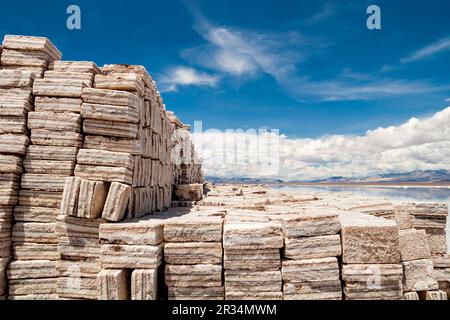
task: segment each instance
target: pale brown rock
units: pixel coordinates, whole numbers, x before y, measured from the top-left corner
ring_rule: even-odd
[[[23,135],[9,134],[0,134],[0,154],[11,154],[24,156],[27,151],[27,147],[29,143],[29,138]]]
[[[34,129],[31,133],[31,141],[33,145],[47,146],[68,147],[76,147],[78,148],[82,146],[83,141],[83,137],[80,133],[74,132],[65,132],[64,135],[57,131],[46,130]],[[74,157],[71,161],[72,163],[77,159]],[[29,161],[31,159],[25,159],[25,161]]]
[[[103,75],[99,74],[95,76],[95,84],[96,88],[105,89],[127,91],[135,92],[139,95],[144,95],[144,83],[142,79],[136,74],[130,73],[108,73],[110,74]]]
[[[207,264],[222,264],[222,242],[188,242],[186,243],[165,243],[164,252],[165,263],[173,265],[184,265]]]
[[[83,73],[77,72],[61,71],[49,70],[45,72],[45,74],[44,79],[49,80],[78,80],[86,86],[88,87],[92,87],[93,83],[94,76],[92,73],[88,73],[84,72]]]
[[[434,271],[433,264],[431,260],[423,259],[421,260],[410,261],[406,262],[402,262],[404,274],[403,283],[405,291],[423,291],[438,290],[438,284],[433,275]]]
[[[10,155],[0,155],[0,173],[6,173],[21,174],[23,170],[22,169],[22,161],[21,157]]]
[[[107,197],[108,191],[107,187],[104,182],[100,181],[92,181],[81,179],[79,191],[78,202],[76,216],[81,218],[96,219],[101,217]]]
[[[12,235],[12,241],[16,243],[30,242],[37,243],[42,243],[51,244],[57,243],[57,237],[55,231],[56,223],[27,223],[17,223],[13,226]]]
[[[13,88],[22,87],[31,88],[33,84],[34,79],[36,78],[35,74],[31,71],[17,70],[0,70],[0,87],[5,88]]]
[[[101,248],[101,262],[103,268],[114,269],[119,269],[123,268],[130,269],[154,269],[158,268],[162,261],[162,257],[163,245],[152,246],[150,245],[115,245],[103,244]]]
[[[67,112],[80,113],[81,111],[82,99],[76,98],[51,97],[50,97],[40,96],[35,98],[34,107],[35,105],[35,111],[41,112],[69,113]]]
[[[6,118],[0,118],[0,134],[21,134],[26,135],[27,133],[26,121],[24,117],[10,117]]]
[[[75,168],[75,176],[85,179],[90,180],[97,181],[112,182],[111,186],[116,185],[115,189],[119,185],[127,184],[128,185],[132,183],[132,170],[127,168],[122,167],[118,167],[98,166],[77,164]]]
[[[182,217],[168,221],[164,227],[164,240],[167,242],[218,242],[222,241],[223,219],[216,217],[191,217]]]
[[[225,249],[248,249],[281,248],[283,247],[284,240],[282,234],[281,227],[279,224],[271,222],[267,223],[261,222],[250,223],[252,222],[238,223],[225,222],[224,226],[223,245]]]
[[[138,130],[139,128],[137,124],[122,122],[118,122],[102,120],[92,119],[85,119],[83,123],[83,131],[87,134],[114,137],[132,139],[136,139],[138,134]]]
[[[297,213],[283,215],[281,220],[284,235],[288,238],[305,237],[331,235],[339,233],[341,227],[340,224],[337,212],[332,210],[314,209],[303,210],[299,209]]]
[[[226,300],[243,300],[264,301],[272,301],[283,300],[283,293],[281,292],[250,292],[252,293],[246,292],[228,292],[227,290],[225,297]]]
[[[165,282],[168,287],[185,288],[203,288],[218,287],[222,286],[222,265],[198,264],[196,265],[166,265],[165,270]]]
[[[61,215],[57,217],[56,233],[60,236],[68,236],[75,240],[79,237],[81,239],[86,238],[96,239],[98,243],[99,231],[99,227],[103,220],[97,219],[84,219],[75,217],[67,216],[63,216]]]
[[[281,271],[235,271],[225,270],[225,289],[227,294],[230,292],[282,292],[282,280]]]
[[[61,97],[77,98],[81,98],[83,88],[87,86],[84,80],[72,79],[47,79],[35,79],[33,87],[33,94],[38,96]]]
[[[43,295],[56,294],[57,280],[59,278],[40,278],[36,279],[25,279],[9,280],[9,295]]]
[[[80,164],[88,165],[103,166],[122,167],[130,169],[133,169],[134,165],[134,159],[131,155],[127,153],[123,153],[107,151],[91,149],[81,149],[78,154],[77,159],[77,163]]]
[[[98,89],[88,88],[84,88],[82,97],[84,102],[87,103],[101,104],[114,105],[135,107],[139,106],[140,101],[139,97],[131,93],[126,92],[122,91],[112,90]]]
[[[408,292],[404,294],[404,300],[409,300],[416,301],[420,300],[419,297],[418,293],[416,292]]]
[[[110,187],[109,191],[102,214],[102,218],[111,221],[121,221],[124,217],[128,202],[130,198],[131,188],[130,186],[115,182],[113,182]]]
[[[84,119],[104,120],[105,121],[118,122],[139,123],[139,110],[135,108],[124,106],[105,105],[97,104],[83,103],[81,110],[81,114]]]
[[[128,220],[118,223],[105,223],[100,225],[99,233],[100,239],[103,243],[137,245],[157,245],[163,242],[163,233],[164,227],[163,222],[157,220],[153,220],[151,218],[147,218],[136,220]]]
[[[98,300],[128,300],[130,296],[128,289],[128,274],[127,270],[102,270],[98,275]]]
[[[107,137],[91,135],[87,135],[85,138],[83,148],[88,149],[97,149],[116,152],[120,152],[129,153],[133,155],[139,155],[141,152],[141,144],[139,140],[133,140],[110,137]]]
[[[60,176],[48,174],[37,174],[27,173],[22,175],[22,180],[21,187],[24,189],[43,191],[51,191],[62,192],[66,183],[66,176]]]
[[[319,281],[332,281],[339,280],[339,268],[337,258],[325,258],[323,259],[314,259],[291,261],[285,260],[282,264],[282,276],[284,282],[305,283]]]
[[[324,258],[331,257],[336,257],[340,256],[342,251],[340,235],[336,235],[322,236],[313,237],[293,238],[285,238],[284,257],[291,260],[314,259]]]
[[[158,273],[156,269],[152,270],[133,270],[131,277],[131,300],[157,300],[158,296]]]
[[[441,300],[446,301],[448,300],[447,295],[447,293],[442,291],[428,291],[426,294],[426,300]]]
[[[56,218],[59,213],[59,209],[55,208],[50,208],[35,206],[16,206],[14,209],[14,217],[15,221],[20,222],[31,222],[44,223],[55,222]]]
[[[12,50],[8,49],[4,49],[1,56],[1,65],[21,66],[25,66],[38,67],[46,68],[51,58],[46,52],[34,51]]]
[[[174,194],[176,199],[180,201],[198,201],[202,199],[203,197],[203,185],[199,184],[178,184],[174,186]]]
[[[47,260],[33,260],[23,261],[17,260],[10,263],[7,271],[8,279],[12,280],[21,279],[31,279],[50,278],[54,278],[58,277],[58,272],[56,266],[56,262]]]
[[[61,215],[73,216],[77,216],[78,204],[78,200],[80,191],[81,179],[77,177],[69,177],[65,179],[65,183],[61,204]]]
[[[69,235],[67,236],[59,236],[58,241],[58,252],[62,258],[67,259],[98,259],[101,253],[101,247],[97,239],[86,237],[87,238],[76,237]]]
[[[411,229],[412,227],[412,216],[411,216],[415,209],[415,205],[411,204],[406,204],[402,205],[394,206],[394,219],[397,224],[399,228],[399,230],[404,230]]]
[[[168,287],[168,299],[171,300],[224,300],[225,293],[223,285],[218,287],[185,287],[187,288],[179,287]]]
[[[53,208],[59,208],[62,197],[62,192],[49,192],[30,190],[19,190],[19,197],[18,201],[19,205],[24,206],[39,206]]]
[[[46,146],[42,146],[30,145],[28,148],[27,154],[26,156],[27,160],[44,160],[67,161],[74,161],[78,152],[78,148],[74,147],[66,147]]]
[[[64,72],[88,73],[96,74],[101,73],[101,71],[95,63],[90,61],[65,61],[57,60],[59,61],[54,61],[49,64],[49,70]]]
[[[20,117],[25,118],[28,113],[33,108],[32,105],[28,99],[20,99],[12,97],[8,98],[9,97],[4,97],[0,94],[0,117]]]
[[[29,160],[25,158],[23,165],[25,172],[29,173],[38,174],[50,174],[61,176],[72,176],[74,172],[75,165],[75,161],[67,161],[45,160]]]
[[[40,51],[48,53],[52,58],[54,60],[61,60],[61,54],[57,48],[45,37],[24,36],[12,35],[5,35],[4,39],[2,44],[4,49],[5,48],[19,50]]]
[[[283,290],[283,296],[284,300],[342,300],[343,298],[341,284],[340,280],[323,281],[319,279],[319,280],[311,282],[297,283],[284,283]]]
[[[431,252],[428,244],[426,232],[423,230],[408,229],[410,230],[400,230],[399,235],[399,248],[401,256],[401,261],[408,261],[424,259],[431,259]]]
[[[13,249],[14,259],[21,260],[50,260],[54,261],[60,258],[57,248],[57,244],[50,244],[46,243],[42,244],[38,243],[13,243]]]
[[[81,128],[81,116],[78,114],[66,112],[67,113],[59,113],[47,111],[35,111],[33,112],[29,112],[28,117],[28,127],[32,130],[46,130],[70,132],[80,132]]]

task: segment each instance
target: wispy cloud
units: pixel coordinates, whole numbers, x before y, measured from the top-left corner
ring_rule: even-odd
[[[375,175],[384,173],[407,172],[419,170],[429,170],[450,169],[450,112],[450,107],[429,117],[421,119],[413,118],[400,125],[380,128],[368,131],[363,135],[356,136],[344,135],[325,136],[315,139],[291,139],[283,134],[276,137],[271,137],[271,141],[279,146],[279,169],[271,174],[273,178],[288,180],[307,180],[327,178],[333,176],[362,177]],[[202,155],[207,155],[203,166],[206,175],[226,177],[248,177],[261,178],[267,176],[258,163],[252,162],[255,157],[266,156],[266,150],[276,150],[270,146],[261,149],[257,143],[249,144],[248,148],[237,149],[231,143],[232,151],[225,149],[223,141],[253,141],[261,137],[252,132],[246,133],[238,132],[233,135],[227,132],[209,131],[202,134],[194,135],[194,140],[203,150]],[[231,152],[240,153],[233,156],[241,160],[241,165],[228,164],[222,160],[224,155]],[[260,150],[264,153],[259,155]]]
[[[320,11],[305,20],[304,20],[303,24],[307,26],[315,25],[316,24],[328,19],[329,18],[335,15],[337,9],[335,4],[330,2],[325,2],[327,3],[324,3]]]
[[[181,66],[171,68],[165,72],[165,74],[160,77],[161,91],[164,92],[173,91],[177,91],[180,86],[203,86],[212,87],[216,86],[219,80],[219,77],[202,72],[200,72],[193,68]]]
[[[446,37],[446,38],[441,39],[431,44],[412,53],[406,57],[402,59],[401,58],[401,63],[406,64],[404,63],[409,63],[429,58],[439,53],[450,50],[450,37]]]

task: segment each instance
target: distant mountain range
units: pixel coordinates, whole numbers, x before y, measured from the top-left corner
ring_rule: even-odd
[[[428,170],[426,171],[416,171],[404,173],[398,173],[382,174],[375,176],[360,178],[350,178],[337,176],[319,180],[289,181],[285,181],[278,179],[261,179],[245,177],[219,178],[221,177],[205,177],[205,180],[212,183],[244,184],[288,183],[319,183],[317,184],[326,183],[409,183],[450,183],[450,171],[446,170]]]

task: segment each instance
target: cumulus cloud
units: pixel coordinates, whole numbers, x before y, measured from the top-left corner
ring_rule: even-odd
[[[160,79],[161,89],[164,92],[173,91],[177,91],[180,86],[207,86],[212,87],[216,86],[219,80],[219,77],[202,72],[200,72],[193,68],[181,66],[168,69]]]
[[[273,178],[287,181],[323,179],[334,176],[363,177],[385,173],[404,172],[427,170],[450,169],[450,107],[430,117],[422,119],[413,118],[401,125],[368,130],[365,135],[357,136],[338,135],[326,136],[315,139],[291,139],[276,132],[264,131],[260,132],[256,131],[224,132],[217,131],[193,132],[193,138],[203,159],[205,174],[210,176],[231,177]]]
[[[402,59],[401,60],[402,63],[409,63],[429,58],[439,53],[450,50],[450,37],[446,37],[435,42],[410,54],[406,57]]]

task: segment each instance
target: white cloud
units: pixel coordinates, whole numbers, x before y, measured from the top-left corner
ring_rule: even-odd
[[[172,91],[177,91],[179,86],[207,86],[212,87],[216,86],[219,80],[219,77],[205,73],[197,71],[198,70],[187,67],[179,66],[167,70],[165,74],[160,78],[161,89],[163,92]]]
[[[417,61],[432,57],[436,54],[446,51],[450,51],[450,37],[446,37],[432,44],[418,50],[412,53],[406,57],[400,60],[403,64]]]
[[[333,135],[314,139],[291,139],[283,135],[266,133],[248,132],[227,133],[216,131],[212,132],[208,131],[202,134],[194,133],[194,139],[204,159],[204,170],[206,175],[225,177],[252,177],[257,178],[268,177],[286,180],[307,180],[327,178],[332,176],[361,177],[394,172],[407,172],[419,170],[427,170],[450,169],[450,107],[428,118],[420,119],[413,118],[401,125],[371,130],[360,136]],[[279,168],[275,172],[267,171],[258,159],[269,159],[274,160],[279,160]],[[272,153],[266,154],[269,147],[272,147]],[[279,148],[279,153],[275,153],[278,142]],[[239,159],[238,163],[229,160]],[[226,155],[229,161],[224,161]],[[227,146],[223,143],[228,140]]]
[[[308,26],[313,25],[314,25],[327,19],[331,17],[336,14],[336,9],[335,4],[334,4],[330,2],[327,2],[323,4],[321,11],[318,12],[309,18],[305,20],[303,24]]]

